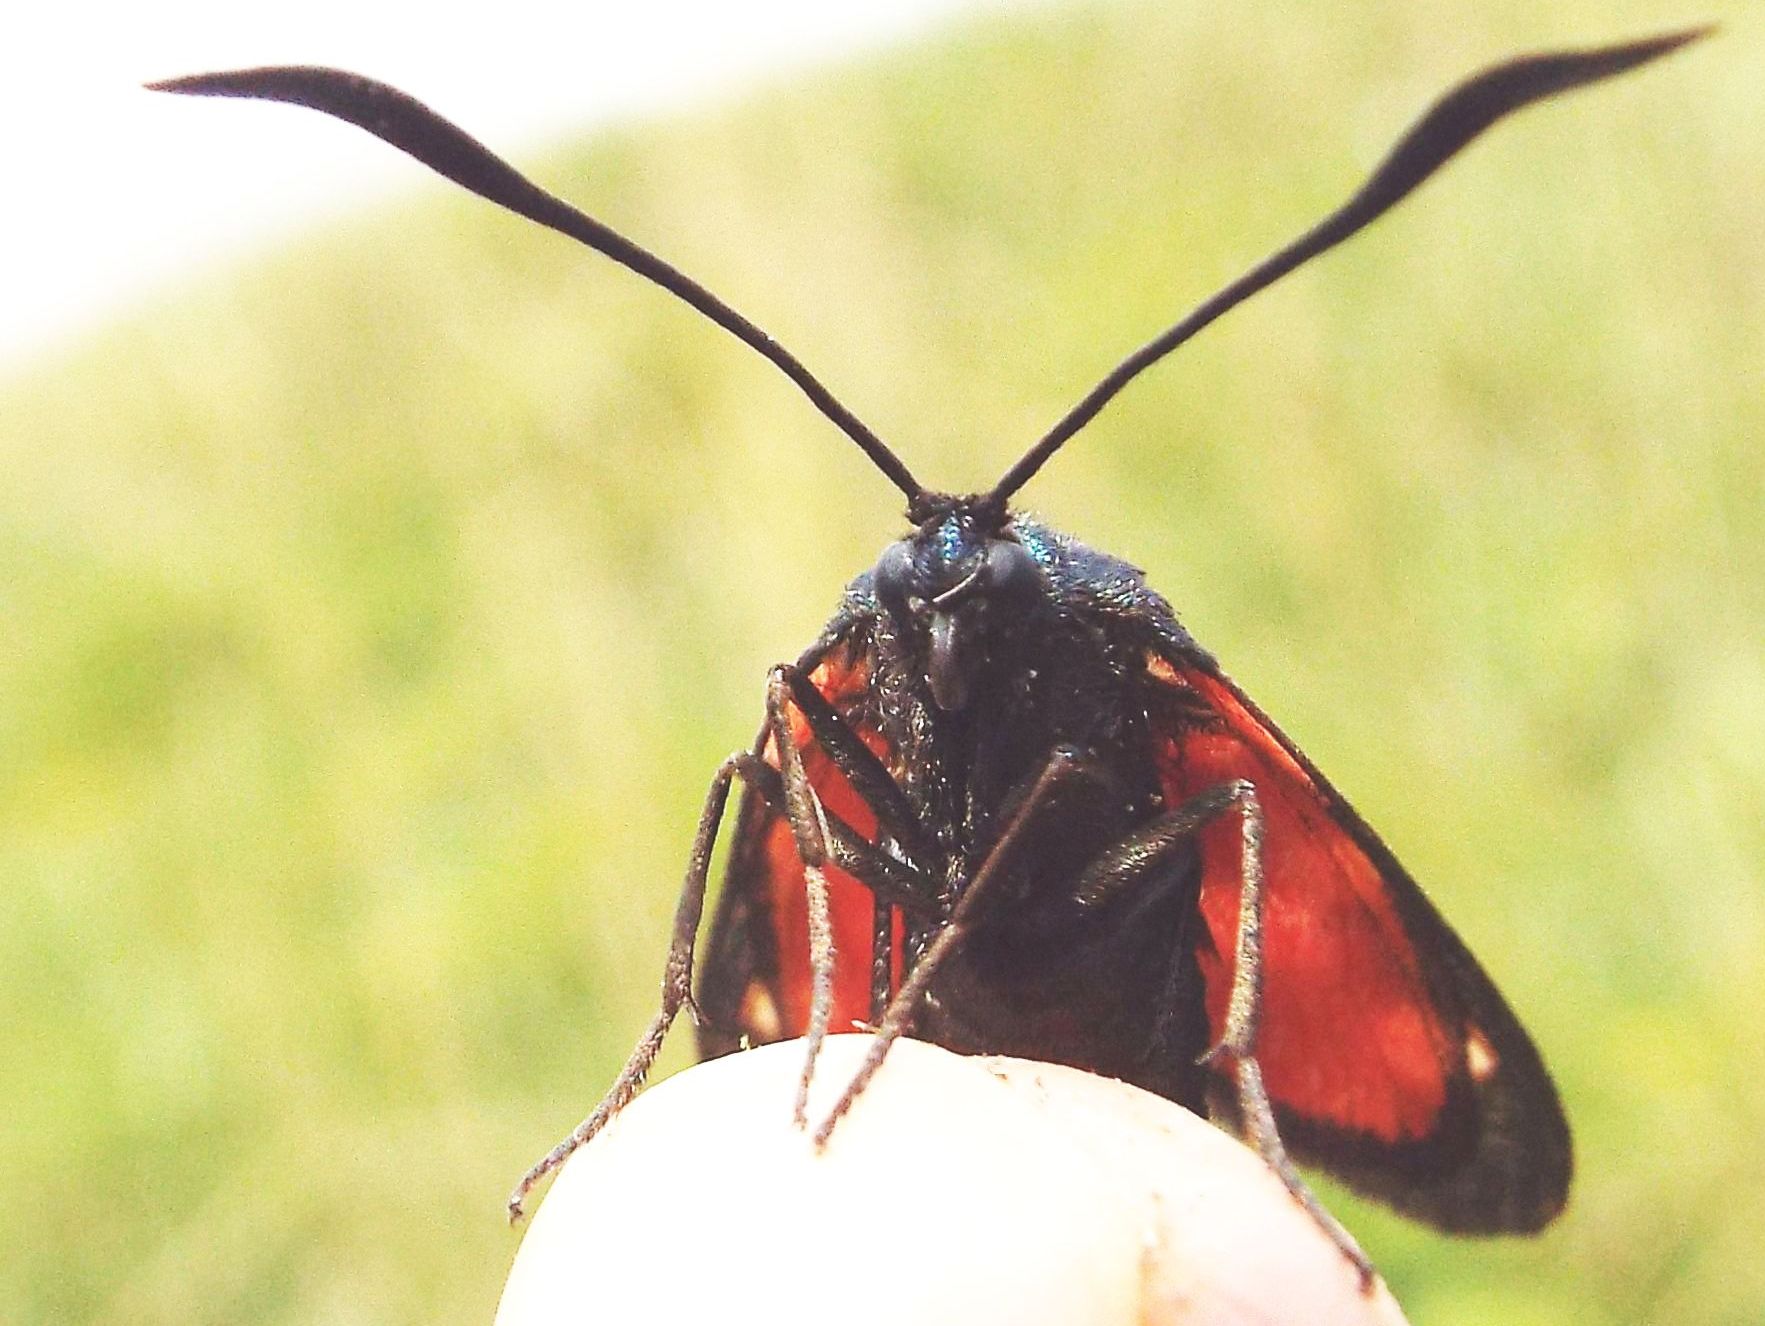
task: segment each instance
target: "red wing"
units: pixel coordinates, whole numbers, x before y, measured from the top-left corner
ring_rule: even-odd
[[[807,1030],[811,985],[807,923],[807,898],[802,863],[782,807],[750,787],[744,791],[725,884],[702,973],[700,1003],[710,1025],[701,1028],[701,1047],[708,1056],[734,1048],[741,1037],[759,1044],[801,1035]],[[870,1018],[870,959],[873,941],[874,905],[871,891],[831,865],[826,869],[836,958],[831,1029],[838,1031]],[[786,709],[806,773],[824,808],[870,842],[878,836],[876,816],[815,740],[806,718],[792,705]],[[853,716],[869,685],[870,659],[861,649],[843,646],[819,661],[809,679],[870,750],[888,764],[890,752],[881,734]],[[759,751],[768,764],[778,768],[777,744],[767,737]]]
[[[1255,1052],[1286,1140],[1297,1153],[1411,1213],[1448,1228],[1488,1232],[1537,1228],[1561,1209],[1570,1175],[1569,1140],[1555,1091],[1530,1041],[1479,966],[1377,837],[1291,742],[1228,680],[1200,660],[1150,656],[1147,675],[1174,702],[1158,730],[1156,757],[1169,804],[1240,777],[1254,784],[1265,816],[1262,999]],[[1231,986],[1241,887],[1241,829],[1233,816],[1202,831],[1200,906],[1207,938],[1198,952],[1211,1031],[1220,1035]]]

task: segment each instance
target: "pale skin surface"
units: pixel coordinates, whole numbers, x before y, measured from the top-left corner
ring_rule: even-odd
[[[1255,1154],[1190,1112],[1141,1090],[1066,1068],[1011,1059],[962,1057],[920,1042],[901,1041],[820,1154],[790,1120],[803,1056],[800,1042],[777,1044],[703,1064],[644,1093],[562,1170],[531,1220],[506,1286],[496,1326],[671,1322],[1010,1323],[1014,1326],[1235,1326],[1290,1322],[1332,1326],[1400,1326],[1405,1319],[1381,1283],[1363,1294],[1357,1272]],[[808,1115],[811,1129],[864,1055],[868,1036],[830,1038],[819,1063]]]

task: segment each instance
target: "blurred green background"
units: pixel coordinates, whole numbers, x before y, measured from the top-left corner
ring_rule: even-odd
[[[1481,955],[1547,1052],[1578,1133],[1579,1179],[1568,1215],[1538,1241],[1455,1242],[1333,1193],[1417,1322],[1754,1322],[1765,1316],[1765,824],[1765,217],[1764,23],[1739,2],[1689,13],[1647,3],[1482,4],[1452,15],[1394,0],[1330,15],[1292,0],[1230,5],[1094,5],[976,21],[906,50],[527,162],[541,179],[695,273],[793,347],[932,484],[981,487],[1124,352],[1338,201],[1414,113],[1459,75],[1520,48],[1611,39],[1732,13],[1721,40],[1507,125],[1375,230],[1234,315],[1113,405],[1024,495],[1052,522],[1144,566],[1198,635],[1358,803]],[[413,171],[408,202],[175,294],[0,395],[0,1304],[11,1322],[487,1322],[515,1242],[499,1215],[510,1181],[599,1095],[651,1008],[688,833],[714,763],[753,734],[765,667],[807,644],[853,574],[902,528],[893,491],[764,364],[649,286]]]

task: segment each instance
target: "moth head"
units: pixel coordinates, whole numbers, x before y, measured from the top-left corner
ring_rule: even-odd
[[[965,709],[991,657],[1000,632],[1023,620],[1023,607],[1042,592],[1046,583],[1041,565],[1017,539],[997,507],[971,498],[940,503],[911,534],[886,548],[872,573],[876,596],[921,658],[934,701],[943,712]]]

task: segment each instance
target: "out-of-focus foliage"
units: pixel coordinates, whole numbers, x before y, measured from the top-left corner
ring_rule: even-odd
[[[845,581],[901,528],[892,491],[763,364],[659,294],[588,254],[412,174],[411,203],[171,298],[0,397],[0,1311],[10,1322],[485,1321],[514,1242],[498,1216],[508,1182],[603,1089],[650,1007],[686,840],[707,775],[757,724],[763,668],[808,642]],[[1057,524],[1143,564],[1197,632],[1379,826],[1498,978],[1548,1053],[1578,1129],[1579,1175],[1571,1213],[1537,1242],[1457,1243],[1336,1196],[1419,1323],[1755,1321],[1764,1313],[1765,826],[1765,131],[1758,94],[1765,28],[1742,14],[1722,40],[1505,126],[1376,230],[1235,315],[1118,401],[1024,496]],[[935,485],[980,487],[1126,350],[1338,200],[1412,114],[1455,77],[1516,49],[1626,36],[1697,17],[1642,4],[1317,7],[1255,3],[1095,7],[989,23],[722,110],[607,138],[538,163],[538,175],[711,283],[805,357]]]

